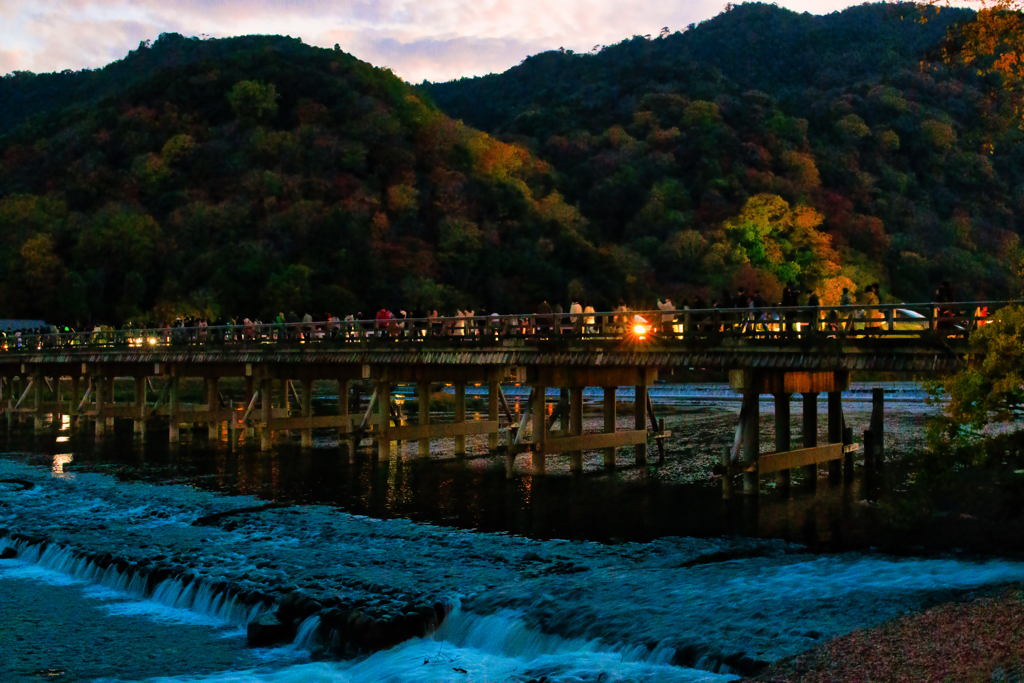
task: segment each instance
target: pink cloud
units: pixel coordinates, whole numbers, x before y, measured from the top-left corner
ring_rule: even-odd
[[[365,61],[388,66],[408,81],[440,80],[504,70],[530,54],[560,47],[587,52],[594,44],[611,44],[636,34],[656,34],[663,25],[675,30],[718,14],[724,1],[720,0],[479,0],[186,0],[4,0],[0,7],[0,45],[18,57],[0,57],[0,73],[16,68],[43,71],[97,67],[121,58],[142,40],[158,38],[159,33],[206,34],[218,37],[254,33],[283,34],[302,37],[307,43],[328,47],[336,43]],[[829,12],[847,6],[848,0],[783,0],[780,4],[801,11]]]

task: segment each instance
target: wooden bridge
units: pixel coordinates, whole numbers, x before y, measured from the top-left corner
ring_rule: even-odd
[[[454,438],[456,457],[464,457],[466,436],[487,435],[490,450],[505,449],[507,475],[513,477],[515,456],[529,450],[534,474],[545,474],[547,456],[569,452],[571,471],[581,471],[583,451],[603,449],[605,465],[614,466],[616,447],[632,447],[636,463],[647,463],[649,438],[661,449],[668,434],[654,413],[647,389],[655,382],[685,382],[693,369],[728,371],[732,388],[743,395],[737,441],[724,457],[727,494],[733,474],[743,474],[745,493],[757,492],[758,477],[774,472],[783,484],[796,466],[814,470],[825,461],[837,476],[844,460],[850,465],[854,446],[843,422],[841,396],[853,372],[870,370],[930,374],[951,370],[961,363],[969,331],[985,321],[982,314],[1009,302],[851,307],[689,310],[374,321],[334,321],[289,325],[246,324],[215,327],[104,330],[82,333],[8,336],[0,353],[0,402],[10,421],[32,419],[37,430],[52,428],[66,414],[75,430],[92,421],[96,435],[103,435],[116,418],[132,420],[141,438],[157,420],[166,425],[171,442],[179,440],[181,426],[205,425],[212,440],[229,433],[236,445],[243,434],[259,438],[262,450],[272,449],[274,432],[300,431],[303,446],[311,446],[313,429],[337,430],[343,450],[353,459],[359,439],[372,438],[378,459],[392,459],[394,442],[418,441],[419,456],[429,457],[431,439]],[[804,421],[817,422],[817,396],[828,392],[828,435],[822,446],[813,431],[804,433],[801,449],[790,448],[789,404],[792,393],[803,394]],[[760,454],[757,413],[761,394],[775,396],[776,451]],[[604,426],[598,434],[583,432],[583,389],[603,387]],[[432,384],[454,385],[454,422],[432,423],[429,408]],[[312,414],[312,383],[325,380],[338,382],[338,409],[328,416]],[[395,408],[392,393],[396,385],[415,385],[418,402],[416,421],[408,425]],[[466,385],[487,385],[487,419],[466,420]],[[617,388],[634,387],[633,430],[616,430]],[[517,421],[504,396],[501,384],[511,382],[531,386],[529,402]],[[201,404],[181,401],[182,379],[197,378],[205,383]],[[244,378],[244,394],[236,404],[221,398],[221,379]],[[114,403],[114,381],[131,378],[135,392],[131,403]],[[875,444],[869,459],[881,451],[882,395],[875,391]],[[559,389],[559,402],[548,415],[547,389]],[[373,389],[364,411],[358,393],[369,384]]]

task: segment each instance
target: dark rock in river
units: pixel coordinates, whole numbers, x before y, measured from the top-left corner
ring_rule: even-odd
[[[247,627],[247,643],[251,646],[266,646],[289,642],[294,639],[295,633],[290,623],[282,623],[275,613],[266,613],[250,622]]]
[[[17,550],[13,547],[5,547],[0,554],[0,559],[12,559],[17,557]]]

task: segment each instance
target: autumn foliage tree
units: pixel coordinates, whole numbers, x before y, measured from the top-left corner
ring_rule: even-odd
[[[1024,0],[977,0],[981,7],[971,20],[957,25],[951,29],[948,41],[943,45],[942,54],[946,61],[975,67],[979,72],[994,75],[1000,79],[1002,87],[1012,100],[1020,119],[1018,123],[1024,128]],[[951,6],[951,0],[926,0],[926,4],[933,7]]]

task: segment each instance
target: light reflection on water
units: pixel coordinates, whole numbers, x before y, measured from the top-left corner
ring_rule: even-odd
[[[335,430],[314,430],[314,449],[299,448],[299,431],[275,437],[274,450],[260,452],[258,439],[233,448],[226,440],[208,444],[205,427],[192,433],[182,430],[182,442],[172,446],[162,439],[160,427],[152,426],[144,444],[132,438],[130,421],[120,422],[114,434],[97,443],[86,432],[72,434],[74,461],[56,459],[57,447],[23,433],[9,439],[10,450],[47,453],[45,465],[57,471],[114,471],[120,478],[184,482],[224,492],[254,495],[271,500],[335,505],[353,513],[381,517],[399,517],[466,528],[510,532],[542,538],[581,538],[597,540],[646,540],[664,535],[707,536],[736,533],[818,543],[858,543],[865,540],[863,499],[868,495],[858,474],[851,485],[830,485],[823,476],[816,490],[802,485],[796,477],[791,497],[782,496],[766,481],[759,500],[721,501],[718,478],[711,472],[722,446],[732,441],[738,404],[698,405],[679,403],[662,413],[671,432],[665,462],[657,466],[657,447],[650,443],[650,466],[635,466],[631,448],[618,449],[615,471],[605,470],[601,451],[585,452],[583,475],[570,475],[568,454],[548,457],[546,477],[530,477],[531,456],[528,451],[515,458],[515,479],[505,480],[505,454],[488,452],[486,434],[466,437],[467,458],[454,458],[454,438],[432,441],[429,460],[420,459],[416,440],[394,445],[394,458],[386,463],[375,462],[371,442],[365,440],[354,465],[341,456]],[[887,415],[886,442],[889,453],[907,452],[918,445],[927,419],[924,411],[895,405]],[[762,403],[761,435],[763,452],[773,449],[774,429],[770,400]],[[848,405],[848,421],[857,435],[866,426],[871,404]],[[604,431],[599,406],[585,410],[584,433]],[[799,444],[801,410],[793,408],[792,440]],[[632,410],[622,410],[619,429],[632,429]],[[451,415],[432,411],[431,422],[451,421]],[[825,411],[819,410],[819,433],[824,433]],[[546,407],[549,415],[558,398],[555,394]],[[408,413],[416,414],[414,401]]]

